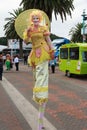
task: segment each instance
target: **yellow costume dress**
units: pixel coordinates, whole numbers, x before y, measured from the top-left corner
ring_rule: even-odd
[[[34,70],[33,71],[34,73],[35,85],[33,89],[33,100],[40,104],[45,103],[43,102],[47,102],[48,98],[48,62],[51,58],[50,59],[49,47],[45,39],[45,36],[48,35],[49,35],[49,30],[48,32],[47,27],[41,26],[38,28],[38,31],[32,31],[32,29],[31,27],[30,36],[32,44],[32,50],[29,57],[29,62],[31,66],[35,66]]]
[[[30,66],[35,65],[35,66],[47,60],[50,60],[49,48],[46,41],[45,40],[45,36],[48,35],[49,35],[49,33],[47,29],[47,27],[41,26],[38,28],[38,31],[32,31],[30,32],[30,36],[32,44],[32,50],[30,54],[30,58],[29,56],[30,60],[30,65],[32,65]]]

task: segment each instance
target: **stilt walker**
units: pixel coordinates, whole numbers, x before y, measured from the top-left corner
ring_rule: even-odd
[[[27,45],[28,44],[30,40],[32,44],[32,49],[29,58],[29,63],[32,67],[33,72],[34,80],[33,96],[33,100],[37,103],[38,103],[39,107],[38,124],[38,130],[40,130],[44,129],[43,120],[45,109],[48,99],[48,79],[49,75],[48,68],[48,64],[49,60],[54,59],[54,51],[53,47],[51,43],[50,37],[49,26],[50,28],[49,20],[47,16],[43,11],[35,9],[32,9],[25,11],[19,15],[17,19],[16,18],[15,27],[18,34],[24,41]]]

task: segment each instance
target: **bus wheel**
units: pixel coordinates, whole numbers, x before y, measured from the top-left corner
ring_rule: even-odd
[[[71,73],[68,71],[67,70],[66,75],[67,77],[71,77]]]

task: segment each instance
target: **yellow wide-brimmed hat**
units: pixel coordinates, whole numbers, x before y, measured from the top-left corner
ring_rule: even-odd
[[[26,29],[31,25],[31,23],[30,16],[33,11],[40,11],[40,14],[41,12],[43,19],[42,17],[41,24],[41,25],[45,26],[43,25],[47,26],[46,25],[50,28],[50,22],[48,17],[44,11],[37,9],[30,9],[28,10],[27,10],[18,15],[18,16],[15,20],[15,28],[17,33],[20,37],[21,38],[23,39],[23,33],[25,30]]]

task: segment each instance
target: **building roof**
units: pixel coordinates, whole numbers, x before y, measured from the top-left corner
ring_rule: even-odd
[[[2,51],[4,49],[8,48],[8,46],[0,45],[0,51]]]

